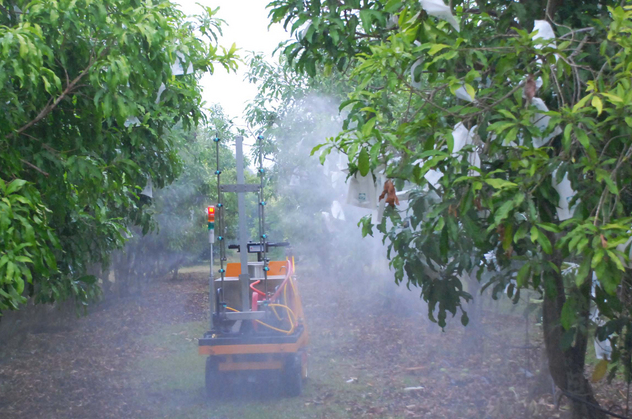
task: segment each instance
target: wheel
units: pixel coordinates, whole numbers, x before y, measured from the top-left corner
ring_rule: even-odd
[[[303,378],[303,369],[302,360],[300,355],[293,355],[286,362],[283,374],[284,375],[283,380],[284,389],[286,394],[291,397],[296,397],[302,394]]]
[[[219,397],[222,393],[224,388],[219,372],[218,362],[211,357],[206,358],[205,379],[205,389],[207,398],[212,399]]]

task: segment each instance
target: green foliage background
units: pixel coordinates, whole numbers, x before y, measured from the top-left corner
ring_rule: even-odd
[[[623,367],[629,381],[632,338],[629,247],[632,219],[631,165],[632,147],[630,34],[632,30],[632,5],[628,2],[603,1],[559,2],[452,1],[447,9],[461,26],[458,31],[445,20],[430,15],[418,1],[313,1],[279,0],[269,3],[271,21],[282,23],[297,36],[283,51],[291,66],[312,76],[332,72],[350,79],[353,89],[340,109],[349,112],[342,132],[316,148],[324,159],[333,149],[348,154],[352,167],[366,174],[384,165],[400,191],[407,181],[413,186],[407,212],[390,211],[377,227],[389,244],[391,261],[397,280],[418,287],[429,307],[428,316],[444,327],[447,317],[459,314],[467,325],[467,303],[474,297],[464,290],[462,275],[475,275],[497,294],[505,292],[516,301],[525,288],[543,294],[544,333],[552,376],[560,389],[594,405],[596,401],[583,374],[591,305],[596,305],[606,321],[597,328],[598,337],[611,339],[614,349],[612,361]],[[558,218],[559,195],[555,187],[566,175],[575,193],[570,202],[574,217],[567,220]],[[546,41],[533,32],[536,19],[549,20],[557,39]],[[471,132],[471,142],[457,152],[453,131],[459,123]],[[603,414],[576,400],[573,404],[573,417],[599,417]],[[529,80],[542,82],[535,94],[550,110],[537,109],[526,91]],[[426,175],[432,170],[443,175],[435,186],[427,181]],[[366,235],[373,230],[373,221],[367,217],[362,224]],[[471,102],[456,97],[460,88],[472,98]],[[548,116],[548,126],[539,129],[535,122]],[[570,278],[561,275],[569,267]]]
[[[107,262],[109,253],[123,245],[125,229],[136,224],[145,232],[149,230],[151,216],[137,195],[150,177],[159,189],[170,183],[182,172],[177,137],[203,119],[197,72],[212,71],[216,62],[229,70],[235,68],[235,47],[227,51],[217,46],[220,21],[213,17],[215,11],[208,9],[194,21],[189,20],[169,1],[108,0],[104,1],[79,0],[3,1],[0,6],[0,227],[0,310],[15,309],[31,295],[39,302],[51,302],[72,296],[82,303],[98,294],[95,278],[87,273],[90,265]],[[178,60],[184,70],[192,65],[194,73],[179,75],[172,74],[172,66]],[[172,131],[177,123],[183,129]]]

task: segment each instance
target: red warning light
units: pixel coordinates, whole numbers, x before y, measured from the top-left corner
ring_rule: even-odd
[[[208,209],[208,223],[216,221],[215,220],[215,207],[213,206],[209,206]]]

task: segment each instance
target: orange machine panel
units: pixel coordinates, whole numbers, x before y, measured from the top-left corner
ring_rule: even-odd
[[[269,268],[268,275],[272,276],[277,275],[286,275],[287,271],[287,262],[285,261],[270,261],[268,265]]]
[[[228,263],[226,269],[225,277],[238,277],[241,273],[241,264],[239,263]]]

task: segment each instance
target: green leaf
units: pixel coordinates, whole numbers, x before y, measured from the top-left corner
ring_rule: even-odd
[[[16,179],[9,183],[6,189],[5,195],[9,195],[16,192],[22,188],[27,182],[24,180],[20,179]]]
[[[367,150],[363,147],[360,152],[358,159],[358,168],[361,175],[362,176],[367,176],[370,170],[370,156]]]
[[[591,147],[589,138],[585,131],[586,130],[577,129],[579,130],[575,130],[576,135],[579,141],[583,147],[587,150]]]
[[[385,11],[389,13],[393,13],[399,10],[402,5],[402,0],[389,0],[384,7]]]
[[[463,326],[467,326],[469,323],[469,318],[466,312],[463,311],[462,314],[461,318],[461,322]]]
[[[488,178],[490,179],[485,179],[484,181],[491,186],[496,189],[504,189],[517,187],[517,184],[516,184],[512,182],[497,178]]]
[[[530,263],[525,263],[519,270],[517,274],[516,281],[518,287],[526,287],[531,273],[531,267]]]
[[[466,90],[466,91],[471,98],[474,99],[476,94],[476,89],[475,91],[474,87],[467,83],[466,82],[464,86]]]
[[[552,247],[551,243],[547,237],[543,234],[538,234],[537,239],[538,242],[541,246],[543,251],[547,254],[551,254],[552,252]]]
[[[590,273],[591,258],[585,257],[580,265],[580,266],[576,275],[575,280],[577,287],[579,287],[585,282],[588,277],[589,271]]]
[[[322,144],[319,144],[312,149],[310,153],[310,156],[312,156],[326,144],[324,143],[320,143]]]
[[[591,103],[593,107],[595,107],[597,110],[599,116],[602,113],[603,109],[603,104],[601,100],[598,96],[594,96]]]
[[[586,104],[593,96],[594,95],[590,94],[580,99],[580,101],[576,103],[573,107],[572,112],[575,113],[585,106]]]
[[[435,44],[429,49],[428,54],[431,56],[433,56],[442,50],[446,48],[448,48],[451,46],[444,44]]]
[[[514,243],[518,244],[517,243],[526,236],[528,228],[528,223],[525,222],[521,223],[518,229],[514,235]]]
[[[573,129],[573,125],[571,124],[567,124],[564,129],[563,136],[563,145],[565,152],[569,152],[570,151],[571,143],[571,136]]]
[[[508,144],[514,141],[517,137],[517,135],[519,131],[519,127],[515,126],[507,133],[503,141],[503,144]]]
[[[624,102],[623,98],[620,97],[614,94],[606,92],[603,92],[600,94],[610,100],[613,103],[622,103]]]
[[[591,268],[593,269],[597,269],[599,265],[602,261],[604,256],[605,256],[605,250],[602,248],[600,243],[598,244],[599,248],[595,249],[595,251],[591,261]]]
[[[515,121],[517,120],[516,116],[509,111],[505,109],[498,109],[498,112],[502,115]]]
[[[372,11],[370,10],[365,9],[361,9],[359,13],[363,28],[366,34],[370,33],[372,24]]]
[[[557,225],[549,223],[537,223],[537,226],[542,229],[547,231],[555,233],[559,233],[561,230]]]
[[[376,119],[377,118],[373,117],[363,125],[361,131],[363,136],[365,137],[369,137],[376,123]]]

